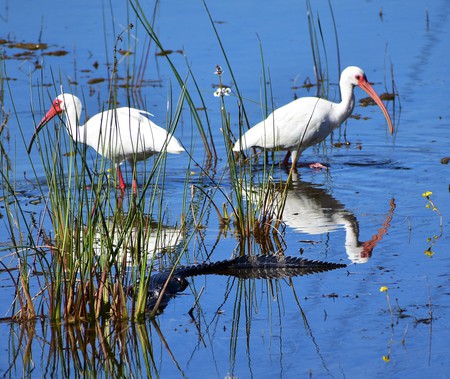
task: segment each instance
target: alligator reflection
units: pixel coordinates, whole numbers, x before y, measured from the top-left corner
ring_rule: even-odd
[[[147,308],[152,311],[156,306],[158,312],[162,312],[170,300],[187,287],[188,283],[186,279],[188,277],[211,274],[232,276],[241,279],[271,279],[290,278],[296,276],[312,274],[346,267],[345,264],[326,262],[301,258],[279,255],[259,255],[257,256],[245,255],[233,259],[184,267],[177,268],[173,273],[169,270],[164,272],[152,275],[150,279],[147,300]]]
[[[333,232],[343,227],[345,230],[345,248],[349,259],[354,263],[366,263],[371,256],[374,248],[386,232],[390,225],[395,207],[394,198],[390,203],[390,209],[384,222],[376,234],[369,240],[364,242],[360,242],[359,237],[359,224],[354,214],[346,209],[343,204],[338,201],[325,190],[307,182],[295,181],[287,193],[285,206],[283,214],[283,221],[290,227],[296,231],[307,234],[314,235],[318,235]]]

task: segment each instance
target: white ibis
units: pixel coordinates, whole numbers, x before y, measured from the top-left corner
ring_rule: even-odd
[[[363,70],[354,66],[349,66],[342,72],[340,81],[341,103],[335,103],[316,97],[306,97],[297,99],[275,110],[266,119],[249,129],[234,145],[233,151],[237,152],[248,148],[257,147],[269,150],[287,150],[288,153],[283,163],[287,164],[290,154],[292,157],[292,169],[295,169],[298,157],[306,149],[324,140],[333,130],[337,128],[351,115],[355,103],[353,90],[356,85],[366,91],[381,109],[386,117],[391,135],[393,131],[393,125],[386,108],[375,91],[369,83]]]
[[[73,95],[65,93],[58,96],[53,102],[52,106],[38,125],[28,147],[28,153],[30,153],[35,138],[44,125],[57,115],[64,113],[66,117],[65,128],[75,142],[80,142],[94,148],[99,154],[112,160],[117,167],[117,173],[119,181],[119,187],[123,193],[126,187],[119,165],[125,161],[134,162],[146,159],[155,154],[163,151],[170,153],[178,154],[185,151],[176,138],[143,115],[152,115],[148,112],[128,107],[123,107],[105,111],[95,115],[84,124],[80,126],[79,121],[82,110],[82,104],[79,98]],[[133,178],[133,189],[136,190],[135,178]]]

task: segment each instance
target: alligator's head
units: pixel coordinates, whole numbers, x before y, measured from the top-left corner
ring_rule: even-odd
[[[186,280],[184,276],[174,273],[170,279],[168,284],[164,293],[162,295],[162,290],[169,276],[170,272],[163,272],[151,276],[150,280],[148,293],[147,296],[146,309],[150,311],[154,308],[159,298],[162,296],[158,309],[158,313],[160,313],[164,310],[171,298],[175,296],[179,293],[184,291],[188,285],[188,281]]]

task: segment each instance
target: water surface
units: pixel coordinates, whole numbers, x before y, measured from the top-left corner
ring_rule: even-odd
[[[103,325],[96,330],[51,329],[46,321],[24,329],[20,324],[0,323],[4,354],[0,360],[0,371],[8,377],[53,375],[70,376],[88,368],[101,377],[123,375],[173,377],[330,377],[448,377],[449,259],[449,167],[439,161],[450,154],[448,87],[447,73],[450,5],[447,1],[424,3],[350,1],[333,5],[339,44],[339,66],[330,9],[326,2],[311,2],[313,15],[322,25],[326,49],[330,99],[338,99],[338,70],[352,64],[364,68],[378,94],[392,89],[392,71],[398,98],[387,106],[397,125],[394,137],[389,136],[383,114],[378,108],[357,106],[353,112],[369,119],[350,119],[345,128],[349,146],[337,148],[330,144],[305,152],[303,160],[329,163],[329,172],[303,169],[290,194],[286,219],[286,254],[349,264],[348,269],[278,281],[203,276],[190,280],[190,287],[170,303],[154,324]],[[42,204],[32,205],[33,187],[23,178],[31,173],[26,146],[36,123],[48,108],[60,84],[84,98],[88,115],[98,113],[107,97],[107,83],[87,84],[92,78],[107,78],[117,35],[131,22],[135,26],[120,45],[135,51],[137,63],[146,52],[148,38],[126,1],[112,5],[82,1],[60,7],[51,2],[20,1],[3,4],[0,37],[13,42],[46,42],[50,47],[27,57],[13,57],[24,50],[3,45],[2,76],[7,77],[3,108],[11,115],[8,125],[10,157],[24,207],[39,214]],[[298,96],[314,95],[315,90],[300,87],[307,78],[315,82],[305,2],[229,2],[207,2],[243,97],[251,125],[260,121],[263,113],[261,106],[262,49],[275,106],[283,105]],[[154,27],[164,47],[176,51],[170,57],[183,75],[189,63],[205,99],[218,153],[217,177],[227,170],[218,101],[213,95],[218,79],[214,73],[216,64],[227,67],[202,2],[169,1],[158,4]],[[140,99],[159,125],[164,125],[169,84],[180,93],[166,60],[151,50]],[[194,179],[201,173],[186,156],[168,156],[167,218],[175,223],[180,215],[186,170],[191,170]],[[213,215],[207,219],[202,248],[192,243],[189,260],[202,259],[214,248],[211,260],[229,259],[237,247],[237,239],[229,234],[215,246],[220,226]],[[197,162],[204,162],[203,147],[186,113],[175,135],[185,141]],[[14,292],[9,275],[3,272],[0,277],[3,292],[2,315],[6,317]],[[424,191],[433,191],[432,199],[444,218],[441,234],[438,214],[425,207]],[[234,131],[238,131],[236,97],[225,98]],[[195,311],[195,321],[187,314],[202,286],[201,311]],[[361,249],[363,243],[381,235],[372,249]],[[9,234],[0,232],[2,247],[10,243]],[[344,141],[343,129],[333,135],[333,142]],[[43,55],[49,51],[67,51],[65,56]],[[229,190],[232,184],[226,174],[221,185]],[[423,253],[431,246],[427,239],[434,239],[431,257]],[[224,84],[231,83],[230,71],[224,70]],[[385,293],[379,290],[387,285],[392,314]],[[366,96],[361,90],[355,89],[356,100]],[[48,96],[41,97],[42,85],[48,86]],[[121,91],[118,100],[126,105],[125,91]],[[112,335],[101,342],[99,334]],[[145,10],[152,16],[153,6]],[[1,261],[8,266],[8,256]]]

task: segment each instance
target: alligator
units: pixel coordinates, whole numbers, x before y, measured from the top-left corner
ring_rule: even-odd
[[[155,274],[150,277],[146,308],[152,310],[162,295],[162,298],[159,303],[158,312],[162,312],[167,305],[171,298],[175,297],[178,293],[183,292],[188,285],[187,277],[211,274],[232,276],[243,279],[274,279],[291,277],[322,272],[346,267],[346,264],[334,263],[282,255],[244,255],[232,259],[209,263],[205,263],[188,266],[183,266],[176,268],[170,276],[172,270],[168,270]],[[169,280],[164,292],[162,291],[167,281]]]

